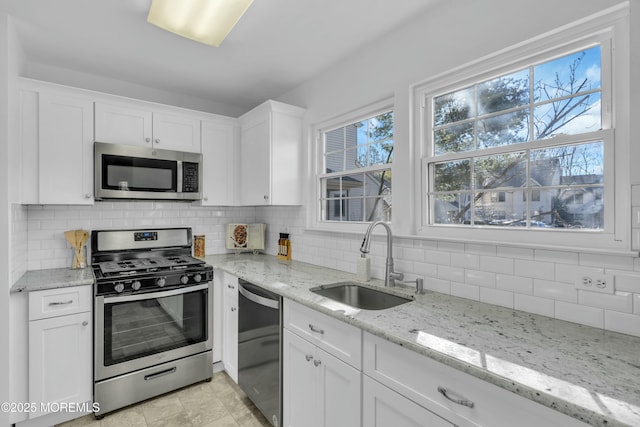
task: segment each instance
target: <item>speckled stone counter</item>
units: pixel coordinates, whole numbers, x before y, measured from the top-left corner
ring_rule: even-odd
[[[206,261],[217,268],[344,321],[452,367],[590,424],[598,426],[640,426],[640,338],[594,328],[433,292],[416,296],[414,301],[385,310],[373,311],[355,309],[310,292],[310,287],[355,279],[355,275],[295,261],[284,263],[271,256],[246,254],[242,255],[229,254],[204,257]],[[394,288],[393,292],[413,294],[413,288]],[[370,284],[380,286],[382,282],[374,280]]]
[[[10,293],[36,291],[41,290],[58,288],[74,286],[89,285],[94,283],[94,276],[91,268],[77,269],[60,268],[56,269],[51,269],[28,271],[11,287]]]

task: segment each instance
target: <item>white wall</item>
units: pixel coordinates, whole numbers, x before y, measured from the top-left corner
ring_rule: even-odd
[[[445,2],[437,2],[432,10],[333,66],[315,78],[282,96],[278,100],[307,107],[306,126],[312,125],[393,95],[395,101],[394,200],[394,234],[406,237],[394,239],[394,255],[397,270],[405,273],[408,278],[424,277],[426,287],[436,291],[607,329],[640,336],[640,259],[630,256],[611,256],[577,252],[508,247],[492,244],[454,243],[413,238],[413,177],[405,171],[411,169],[412,138],[410,124],[411,86],[439,74],[624,2],[619,0],[570,0],[559,2],[552,0],[531,1],[517,0],[452,0]],[[307,208],[257,208],[257,220],[269,224],[269,239],[277,238],[276,232],[287,227],[292,231],[293,259],[353,272],[362,235],[305,230]],[[616,295],[607,295],[579,292],[574,288],[574,278],[582,273],[604,273],[616,275]],[[385,245],[378,238],[372,248],[374,277],[383,278]],[[637,1],[632,3],[632,52],[640,52],[640,12]],[[632,55],[631,76],[640,76],[639,55]],[[640,100],[633,98],[631,107],[632,117],[639,117]],[[640,139],[640,126],[636,123],[632,129],[632,141]],[[311,161],[307,165],[309,185],[313,185]],[[640,144],[634,144],[634,159],[640,158]],[[640,167],[636,169],[635,182],[640,182]],[[305,206],[315,206],[315,200],[310,199]],[[640,85],[637,79],[632,79],[635,89]]]

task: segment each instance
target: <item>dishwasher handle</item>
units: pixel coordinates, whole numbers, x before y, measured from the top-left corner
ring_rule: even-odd
[[[238,289],[240,294],[249,300],[258,304],[264,306],[278,310],[280,306],[279,299],[274,299],[262,296],[252,292],[245,287],[243,283],[239,283]]]

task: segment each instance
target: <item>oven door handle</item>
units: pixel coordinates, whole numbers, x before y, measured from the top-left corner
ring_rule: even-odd
[[[202,284],[195,286],[191,286],[177,289],[160,292],[150,292],[138,294],[119,296],[104,296],[104,303],[115,303],[131,301],[137,301],[150,299],[154,299],[173,296],[201,290],[208,289],[209,285],[207,284]]]
[[[241,294],[248,299],[260,305],[275,309],[279,309],[279,301],[271,299],[255,294],[251,292],[240,284],[239,283],[238,289]]]

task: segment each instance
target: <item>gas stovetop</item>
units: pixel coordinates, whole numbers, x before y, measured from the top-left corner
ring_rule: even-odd
[[[126,294],[159,291],[196,285],[213,280],[213,268],[202,260],[191,256],[192,237],[190,228],[179,228],[177,229],[128,230],[105,230],[92,232],[92,265],[96,279],[96,295]]]
[[[99,262],[97,265],[103,277],[109,277],[149,272],[183,269],[204,264],[204,261],[192,257],[187,255],[173,255],[173,256],[146,258],[137,258],[112,261]]]

